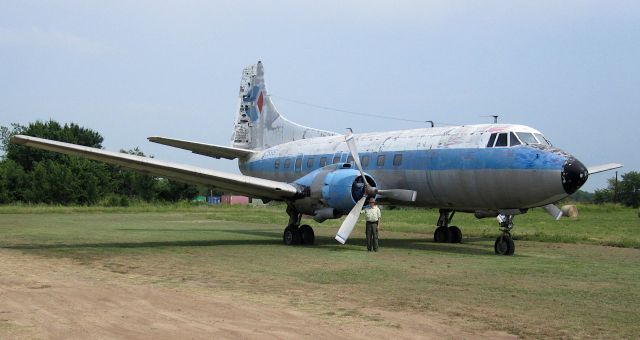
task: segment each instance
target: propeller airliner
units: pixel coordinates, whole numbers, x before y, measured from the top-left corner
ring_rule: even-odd
[[[97,160],[183,182],[215,187],[221,190],[263,199],[286,202],[289,221],[283,232],[283,242],[288,245],[314,244],[314,230],[302,222],[302,216],[308,215],[318,222],[347,216],[336,234],[336,240],[344,245],[352,231],[367,197],[375,197],[382,204],[440,209],[434,233],[434,242],[462,242],[462,231],[451,223],[456,212],[473,213],[477,218],[496,217],[501,233],[494,243],[495,254],[514,255],[515,246],[511,234],[514,217],[536,207],[542,207],[557,220],[563,215],[554,203],[574,193],[586,182],[589,175],[621,167],[615,163],[587,167],[569,153],[554,147],[540,131],[524,125],[502,124],[488,124],[422,128],[396,131],[341,134],[298,125],[280,115],[267,92],[264,80],[263,64],[259,62],[243,70],[237,109],[230,147],[162,137],[148,137],[149,141],[187,150],[213,158],[238,159],[240,174],[229,173],[22,135],[12,136],[11,143]]]

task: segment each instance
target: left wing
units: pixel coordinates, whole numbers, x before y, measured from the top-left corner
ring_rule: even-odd
[[[590,175],[593,174],[619,168],[623,166],[622,164],[614,163],[607,163],[609,164],[605,164],[593,166],[588,167],[588,172]]]
[[[107,151],[95,148],[34,137],[21,135],[11,137],[11,143],[82,157],[132,169],[183,182],[211,186],[235,193],[256,197],[280,200],[295,197],[298,193],[297,188],[291,184],[254,177],[224,172],[162,161],[151,158]]]

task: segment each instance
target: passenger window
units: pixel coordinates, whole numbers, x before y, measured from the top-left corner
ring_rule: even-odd
[[[297,158],[295,162],[295,171],[297,172],[301,171],[301,168],[302,158]]]
[[[341,156],[334,156],[333,160],[333,164],[339,163],[341,158]]]
[[[314,162],[314,158],[308,158],[307,163],[307,168],[309,169],[313,168]]]
[[[327,161],[326,157],[321,157],[319,163],[320,163],[319,165],[320,167],[324,167],[326,164],[326,159]]]
[[[290,159],[286,159],[284,163],[284,167],[287,169],[291,167],[291,161]]]
[[[393,166],[397,166],[401,165],[402,159],[402,154],[395,154],[393,160]]]
[[[377,166],[384,166],[385,160],[385,155],[379,155],[377,159]]]
[[[500,133],[497,138],[497,140],[495,144],[495,147],[505,147],[508,145],[507,142],[507,138],[508,134],[506,133]]]
[[[510,135],[510,146],[514,146],[522,144],[521,143],[517,138],[515,134],[516,133],[511,132]]]
[[[487,144],[487,147],[493,147],[496,137],[496,135],[498,134],[494,133],[492,134],[491,135],[489,141]]]
[[[361,158],[361,165],[364,167],[368,167],[370,159],[371,158],[367,155]]]
[[[276,159],[274,163],[274,167],[275,169],[279,169],[280,165],[280,159]]]

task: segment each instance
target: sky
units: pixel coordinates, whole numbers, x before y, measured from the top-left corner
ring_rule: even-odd
[[[491,123],[488,115],[499,114],[499,122],[529,125],[543,132],[552,143],[579,158],[586,166],[619,161],[626,166],[619,172],[639,171],[640,119],[640,1],[344,1],[69,1],[0,1],[0,125],[53,119],[61,123],[73,122],[100,132],[105,138],[103,145],[108,151],[138,147],[160,159],[237,173],[236,161],[217,160],[146,141],[146,137],[156,135],[229,146],[242,68],[260,60],[264,62],[266,83],[280,112],[289,119],[304,125],[341,132],[348,126],[359,132],[407,129],[426,126],[420,123],[370,118],[302,105],[293,101],[412,120],[431,120],[441,124]],[[605,186],[610,173],[592,175],[583,189],[591,191]]]

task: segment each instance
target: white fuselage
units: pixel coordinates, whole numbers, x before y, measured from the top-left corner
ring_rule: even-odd
[[[354,134],[364,171],[374,178],[379,188],[408,189],[418,191],[417,200],[409,205],[444,208],[467,211],[494,209],[527,208],[549,204],[565,197],[569,194],[563,186],[562,174],[564,163],[572,156],[550,146],[537,130],[521,125],[495,124],[485,124],[438,128],[427,128],[397,131]],[[278,145],[259,152],[249,159],[239,163],[242,174],[280,181],[293,182],[312,171],[332,163],[350,162],[348,150],[342,135],[297,140]],[[503,145],[498,142],[501,133],[506,134],[507,142]],[[531,143],[522,142],[517,136],[527,140]],[[528,139],[533,135],[538,136],[537,140]],[[493,138],[492,145],[486,145]]]

